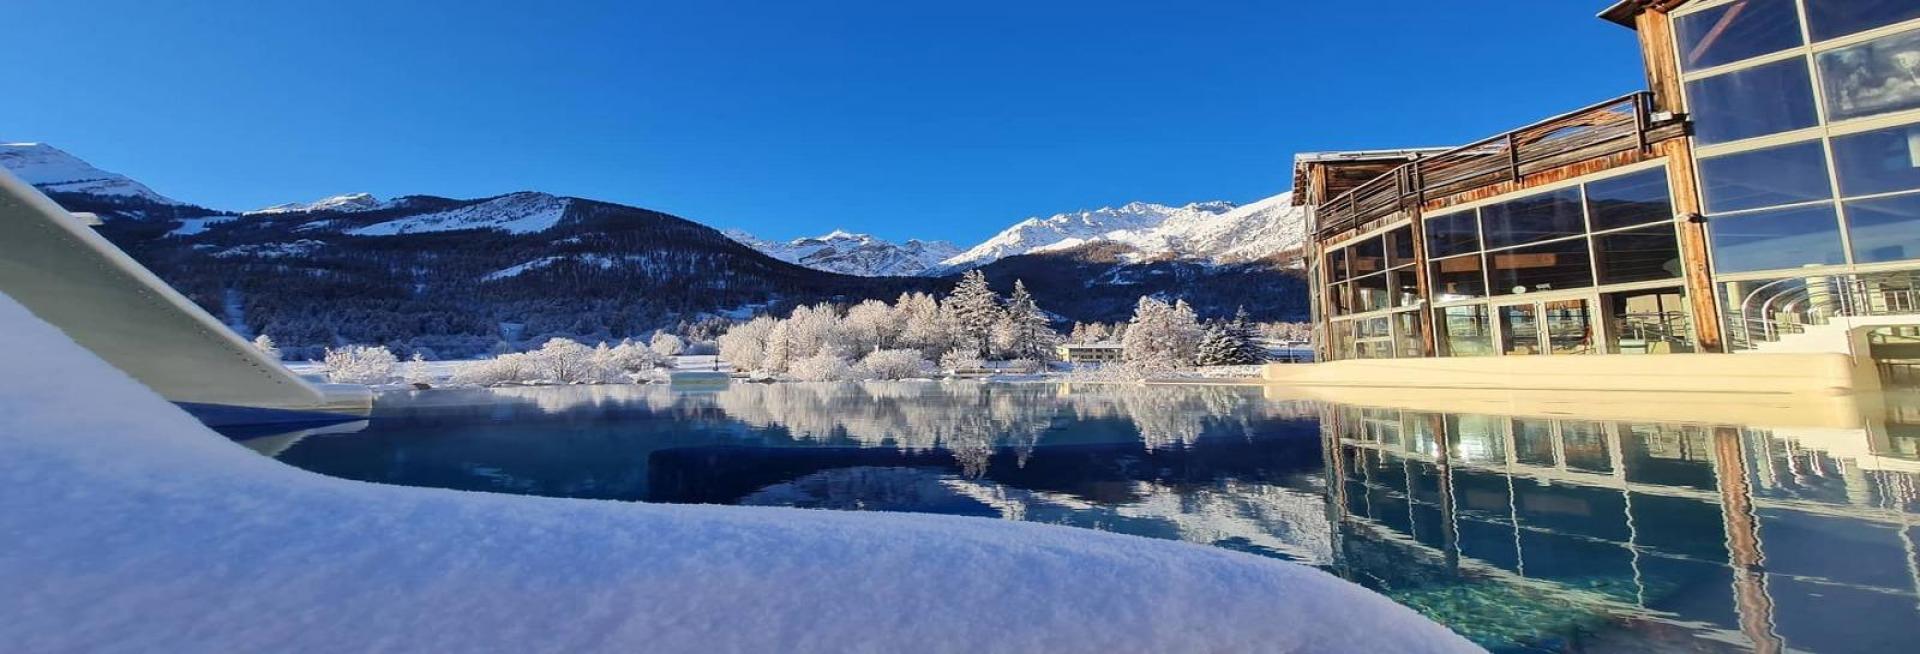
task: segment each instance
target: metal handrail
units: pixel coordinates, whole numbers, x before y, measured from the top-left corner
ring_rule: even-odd
[[[1413,203],[1425,203],[1429,189],[1465,183],[1456,193],[1523,179],[1528,164],[1631,136],[1635,147],[1643,151],[1649,146],[1648,132],[1654,128],[1651,110],[1653,106],[1651,92],[1639,91],[1597,103],[1429,157],[1416,156],[1413,160],[1318,205],[1318,236],[1323,238],[1402,209]],[[1615,114],[1631,105],[1632,132],[1590,140],[1574,140],[1575,147],[1557,146],[1539,153],[1523,154],[1525,147],[1551,142],[1560,129],[1545,130],[1559,123],[1569,123],[1562,128],[1604,127],[1620,121],[1590,120],[1596,113]],[[1496,156],[1506,160],[1501,165],[1484,172],[1472,165]],[[1362,203],[1362,199],[1374,199],[1382,192],[1392,192],[1392,200]],[[1430,180],[1428,172],[1445,170],[1455,176]]]

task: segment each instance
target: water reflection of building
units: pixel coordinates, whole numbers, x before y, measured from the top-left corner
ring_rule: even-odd
[[[1651,638],[1708,627],[1709,638],[1766,650],[1898,649],[1915,634],[1920,602],[1920,528],[1912,459],[1859,451],[1834,456],[1788,431],[1699,425],[1450,414],[1330,405],[1322,419],[1329,452],[1329,514],[1336,530],[1359,531],[1421,551],[1447,573],[1479,577],[1541,593],[1544,600],[1602,610]],[[1838,442],[1841,430],[1814,430],[1826,442]],[[1851,430],[1852,441],[1866,442],[1869,430]]]
[[[1882,377],[1897,383],[1920,380],[1920,78],[1920,11],[1913,2],[1845,0],[1622,0],[1602,16],[1636,31],[1649,89],[1447,151],[1415,150],[1306,154],[1295,161],[1296,201],[1310,208],[1313,308],[1322,360],[1388,358],[1733,352],[1842,353],[1877,362]]]

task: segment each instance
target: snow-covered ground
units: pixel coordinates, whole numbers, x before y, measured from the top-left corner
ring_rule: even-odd
[[[0,363],[0,510],[0,588],[0,644],[20,652],[125,651],[208,652],[269,651],[654,651],[658,652],[1149,651],[1373,652],[1472,651],[1471,643],[1377,594],[1307,567],[1217,549],[1043,525],[936,516],[736,507],[647,505],[383,486],[309,474],[259,456],[211,432],[0,295]]]

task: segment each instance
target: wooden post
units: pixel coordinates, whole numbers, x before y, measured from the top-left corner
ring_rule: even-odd
[[[1713,431],[1716,476],[1734,581],[1733,586],[1735,606],[1741,631],[1751,640],[1755,651],[1764,654],[1772,654],[1784,651],[1784,643],[1774,629],[1774,603],[1767,589],[1757,517],[1753,507],[1751,483],[1747,473],[1745,457],[1740,444],[1741,429],[1731,427],[1716,427]]]
[[[1720,307],[1711,278],[1709,266],[1710,245],[1705,222],[1694,218],[1705,215],[1700,197],[1698,176],[1688,141],[1682,137],[1662,142],[1655,147],[1666,159],[1674,210],[1679,224],[1679,242],[1684,281],[1701,352],[1723,352],[1725,348]]]

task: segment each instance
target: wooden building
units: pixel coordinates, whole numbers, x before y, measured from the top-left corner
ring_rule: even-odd
[[[1920,159],[1920,4],[1909,0],[1624,0],[1600,15],[1637,32],[1649,90],[1610,99],[1454,149],[1302,154],[1295,161],[1296,201],[1309,206],[1316,347],[1321,360],[1449,356],[1506,356],[1768,351],[1908,352],[1920,341]],[[1893,366],[1912,365],[1889,355],[1876,357]]]

